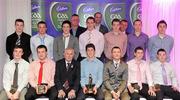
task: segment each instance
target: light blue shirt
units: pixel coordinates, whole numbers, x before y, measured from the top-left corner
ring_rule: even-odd
[[[81,86],[84,87],[87,83],[88,85],[89,79],[89,74],[93,75],[92,76],[92,80],[93,79],[92,83],[95,84],[95,85],[98,89],[101,85],[103,81],[103,63],[99,60],[96,58],[93,60],[91,60],[91,61],[86,58],[87,59],[82,60],[81,63]]]
[[[47,47],[48,57],[48,58],[53,59],[53,44],[54,38],[52,36],[45,34],[45,36],[44,37],[40,37],[40,36],[41,35],[38,34],[34,35],[32,38],[31,36],[30,42],[32,54],[32,58],[35,60],[39,58],[37,56],[37,52],[36,48],[40,45],[45,45]]]
[[[170,59],[170,54],[172,50],[174,44],[174,40],[171,36],[167,35],[166,34],[164,38],[160,38],[159,35],[156,35],[154,36],[149,39],[148,48],[149,53],[150,57],[150,59],[152,62],[157,61],[156,54],[157,56],[157,51],[162,48],[163,49],[165,49],[167,53],[167,60],[169,63]]]

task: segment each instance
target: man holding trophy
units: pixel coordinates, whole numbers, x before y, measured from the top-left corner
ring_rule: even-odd
[[[102,83],[103,79],[103,63],[95,57],[95,48],[94,44],[90,43],[91,44],[87,44],[85,49],[86,49],[87,58],[85,58],[85,59],[81,61],[81,81],[80,81],[82,89],[80,90],[77,100],[83,100],[88,97],[90,96],[95,98],[97,100],[103,100],[103,93],[100,87]]]
[[[129,100],[130,98],[128,94],[128,91],[126,87],[128,78],[128,65],[119,59],[121,59],[121,49],[118,47],[113,47],[111,51],[112,59],[112,61],[110,61],[105,64],[104,73],[104,88],[105,100],[113,100],[111,99],[118,100]]]
[[[65,98],[68,98],[68,100],[76,100],[77,95],[76,95],[79,89],[80,83],[80,63],[72,58],[74,58],[74,49],[70,48],[66,48],[64,52],[64,58],[56,62],[56,66],[55,79],[54,77],[55,81],[55,84],[56,88],[58,91],[57,95],[58,99],[56,100],[65,100]]]
[[[44,96],[48,97],[49,99],[50,100],[56,100],[56,93],[55,95],[56,90],[54,86],[54,80],[55,68],[55,64],[52,60],[47,58],[47,49],[45,45],[40,45],[37,47],[37,51],[38,59],[30,63],[29,77],[29,81],[30,87],[29,87],[27,92],[25,96],[25,99],[28,100],[34,100],[39,97]]]
[[[149,63],[145,62],[147,61],[141,60],[143,59],[144,51],[142,47],[137,47],[136,49],[135,47],[134,53],[134,57],[135,55],[134,59],[131,60],[127,62],[128,66],[128,89],[130,93],[131,99],[132,100],[139,100],[140,96],[142,96],[146,98],[148,100],[156,100],[156,95],[153,89],[153,84],[152,77],[150,72]]]

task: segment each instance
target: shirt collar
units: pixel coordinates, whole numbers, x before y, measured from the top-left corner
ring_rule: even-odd
[[[47,37],[47,33],[45,33],[43,38],[46,38]],[[41,38],[42,38],[39,33],[38,32],[38,37]]]

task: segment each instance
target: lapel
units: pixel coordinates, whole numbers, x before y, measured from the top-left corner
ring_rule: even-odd
[[[70,35],[68,45],[68,47],[72,47],[72,43],[74,43],[72,41],[73,37],[74,36]]]
[[[59,41],[59,47],[63,49],[64,50],[65,49],[65,45],[63,40],[63,36],[64,35],[60,36]],[[61,46],[61,44],[62,44],[62,45]]]

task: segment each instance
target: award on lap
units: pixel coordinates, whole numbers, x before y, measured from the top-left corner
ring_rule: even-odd
[[[87,91],[88,94],[93,94],[94,93],[93,89],[95,85],[96,84],[92,84],[93,79],[91,74],[89,74],[89,80],[87,85],[86,83]]]
[[[155,92],[160,91],[160,85],[159,84],[155,84],[154,86],[154,90]]]
[[[140,89],[140,86],[136,83],[131,85],[133,86],[131,87],[134,87],[135,92],[137,92],[138,93]]]
[[[67,90],[69,89],[69,81],[67,79],[63,85],[64,89]]]
[[[11,85],[10,93],[14,94],[17,90],[18,88],[18,86],[16,85]]]
[[[40,83],[42,84],[38,84],[37,87],[38,91],[37,89],[38,94],[46,94],[46,86],[49,84],[45,83]]]

